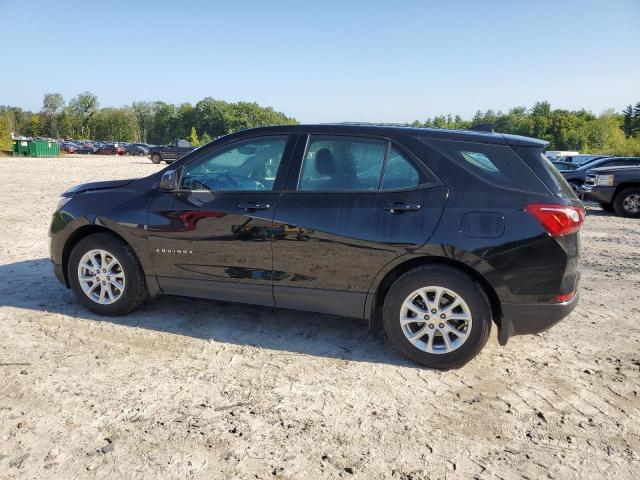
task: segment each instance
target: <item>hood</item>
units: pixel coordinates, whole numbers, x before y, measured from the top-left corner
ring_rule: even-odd
[[[61,194],[62,196],[67,197],[71,196],[88,191],[92,191],[99,190],[116,188],[125,186],[137,179],[125,179],[123,180],[118,180],[95,182],[87,183],[76,185],[70,188]]]
[[[640,175],[640,166],[611,166],[609,167],[604,167],[589,169],[588,173],[592,174],[609,173],[614,173],[622,171],[638,172]]]

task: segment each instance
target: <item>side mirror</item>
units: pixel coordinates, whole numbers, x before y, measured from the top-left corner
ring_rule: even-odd
[[[178,189],[178,180],[179,176],[177,170],[167,170],[162,176],[159,185],[159,189],[163,191],[174,191]]]

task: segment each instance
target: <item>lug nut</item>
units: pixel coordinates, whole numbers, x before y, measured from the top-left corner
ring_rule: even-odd
[[[446,317],[446,313],[445,315],[444,313],[439,316],[443,319],[447,318]]]
[[[434,326],[433,324],[429,324],[428,326],[431,330],[432,328],[433,330]]]
[[[427,320],[429,319],[429,316],[428,315],[424,315],[424,319]]]
[[[439,328],[444,328],[444,324],[442,323],[440,323],[439,326]]]
[[[434,314],[438,312],[437,311],[436,309],[432,309],[431,312],[432,313]]]

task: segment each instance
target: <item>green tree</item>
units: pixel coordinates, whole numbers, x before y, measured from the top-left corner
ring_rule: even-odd
[[[42,130],[44,135],[57,138],[59,136],[58,125],[58,117],[64,107],[64,100],[61,94],[57,93],[48,93],[44,95],[43,102],[43,106],[41,112],[41,116]]]
[[[90,92],[86,91],[79,94],[69,102],[69,106],[71,113],[79,117],[81,130],[79,133],[82,136],[87,138],[91,136],[91,132],[89,128],[89,123],[90,117],[99,109],[99,104],[96,96]]]
[[[190,136],[189,134],[188,141],[189,141],[191,145],[196,147],[201,145],[200,140],[198,137],[195,127],[192,126],[191,129]]]

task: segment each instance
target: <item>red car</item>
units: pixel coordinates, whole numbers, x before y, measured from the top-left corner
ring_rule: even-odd
[[[60,145],[60,151],[65,153],[68,154],[74,154],[78,148],[74,145],[69,143],[63,143],[61,144]]]
[[[104,155],[124,155],[126,151],[124,147],[118,144],[107,144],[95,151],[95,154]]]

